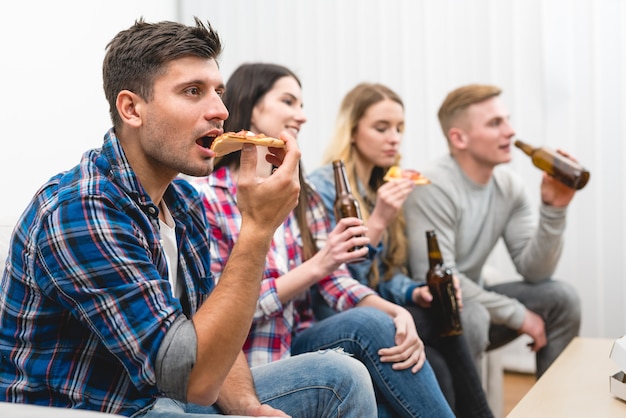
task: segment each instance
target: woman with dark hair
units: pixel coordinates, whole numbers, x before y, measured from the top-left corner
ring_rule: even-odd
[[[367,245],[366,229],[358,218],[341,219],[332,229],[321,199],[305,180],[300,169],[301,190],[297,207],[277,231],[269,249],[256,312],[244,350],[251,365],[264,364],[300,353],[331,350],[340,350],[358,359],[367,367],[374,384],[380,417],[449,417],[454,416],[441,391],[429,363],[425,359],[424,346],[417,333],[412,317],[406,309],[383,299],[370,288],[355,281],[345,267],[345,263],[367,254],[367,248],[351,252],[352,247]],[[301,84],[297,77],[285,67],[272,64],[243,64],[230,76],[223,100],[231,115],[225,124],[225,131],[248,130],[274,137],[285,135],[297,136],[306,119],[302,107]],[[236,179],[239,173],[239,156],[234,153],[217,160],[214,172],[208,177],[193,181],[203,197],[212,236],[212,271],[217,281],[222,273],[230,252],[240,233],[241,216],[236,204]],[[321,288],[327,303],[340,313],[321,321],[315,321],[310,294],[313,286]],[[271,176],[272,167],[265,158],[268,148],[257,147],[258,157],[257,174]]]

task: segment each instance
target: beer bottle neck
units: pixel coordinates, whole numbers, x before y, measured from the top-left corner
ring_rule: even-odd
[[[514,145],[520,149],[526,154],[529,156],[533,155],[534,148],[530,145],[522,141],[518,140],[514,141]]]
[[[348,180],[347,175],[344,164],[342,160],[334,160],[333,163],[334,176],[335,180],[336,191],[337,195],[341,195],[350,194],[351,192],[350,186]]]
[[[440,252],[436,251],[435,252],[431,251],[429,251],[428,255],[429,263],[429,267],[432,269],[438,266],[443,265],[443,260]]]
[[[426,231],[429,266],[432,269],[439,265],[443,265],[443,259],[439,247],[437,237],[434,231]]]

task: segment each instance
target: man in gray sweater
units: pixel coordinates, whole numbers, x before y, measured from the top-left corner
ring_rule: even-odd
[[[551,279],[561,254],[567,207],[576,192],[544,173],[541,185],[541,202],[538,223],[521,180],[502,164],[509,163],[514,130],[510,124],[508,112],[499,97],[501,91],[498,87],[486,85],[467,85],[450,92],[441,106],[438,116],[451,153],[433,161],[422,171],[433,183],[424,187],[416,187],[404,204],[408,232],[411,275],[417,280],[424,280],[428,266],[425,231],[436,230],[444,261],[460,279],[463,295],[462,321],[465,333],[478,363],[484,351],[502,346],[524,333],[533,338],[531,349],[536,352],[537,377],[541,376],[570,341],[578,334],[580,325],[580,300],[574,288],[569,284]],[[485,287],[481,275],[485,262],[500,238],[504,241],[516,268],[524,279]]]

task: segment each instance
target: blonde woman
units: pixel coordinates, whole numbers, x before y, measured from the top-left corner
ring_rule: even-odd
[[[391,165],[399,164],[401,156],[399,150],[404,130],[405,119],[403,101],[393,90],[382,84],[362,83],[352,89],[343,99],[337,118],[334,134],[325,155],[325,165],[312,172],[308,179],[322,198],[334,225],[333,206],[335,195],[332,161],[338,159],[344,160],[353,193],[359,201],[370,241],[370,251],[368,261],[347,265],[354,278],[375,290],[383,297],[406,308],[411,312],[418,331],[426,346],[427,357],[435,372],[448,401],[458,416],[477,417],[488,417],[492,416],[466,341],[463,336],[442,338],[438,336],[437,317],[429,309],[432,296],[424,284],[412,280],[407,274],[407,243],[402,205],[415,185],[409,180],[386,182],[382,178]],[[316,302],[316,314],[321,318],[334,314],[319,296]]]

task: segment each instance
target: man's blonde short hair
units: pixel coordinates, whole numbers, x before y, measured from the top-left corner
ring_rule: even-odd
[[[440,107],[438,114],[439,121],[444,135],[448,139],[448,133],[458,119],[466,110],[470,105],[482,102],[493,97],[499,96],[502,90],[498,87],[491,85],[472,84],[460,87],[452,91],[448,94]]]

